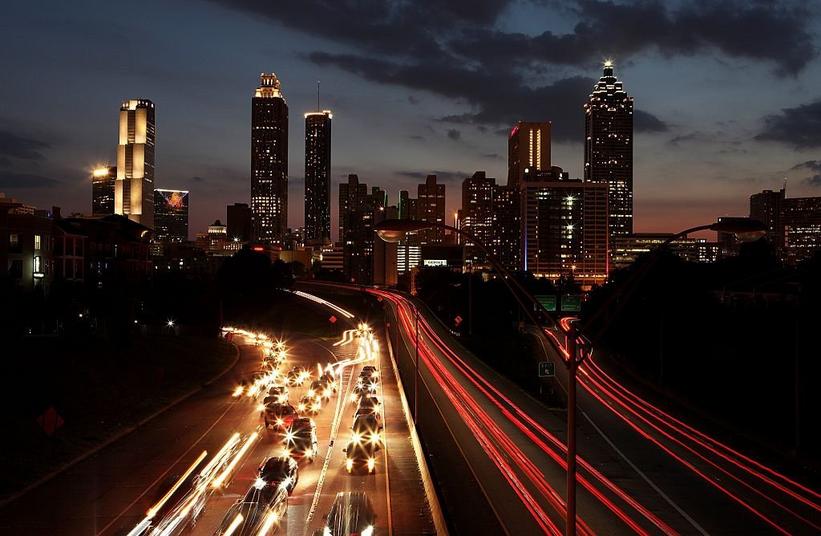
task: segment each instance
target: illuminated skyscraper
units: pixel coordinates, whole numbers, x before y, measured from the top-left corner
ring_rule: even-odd
[[[437,184],[437,175],[427,175],[425,183],[418,184],[417,211],[417,219],[423,221],[432,223],[445,224],[446,190],[444,184]],[[440,244],[444,242],[444,229],[435,227],[434,228],[426,229],[419,232],[420,241],[420,245],[433,244]]]
[[[612,62],[608,61],[604,64],[603,75],[595,86],[585,106],[585,151],[584,178],[586,182],[604,183],[608,184],[608,222],[610,243],[615,245],[615,238],[630,235],[633,231],[633,98],[624,91],[622,83],[614,75]]]
[[[119,117],[119,142],[117,150],[117,179],[115,185],[114,213],[126,216],[133,221],[148,227],[154,226],[154,158],[156,129],[154,104],[148,99],[134,99],[123,102]]]
[[[185,191],[164,189],[154,189],[154,196],[154,236],[156,241],[170,243],[182,243],[188,240],[189,192]]]
[[[113,166],[102,166],[93,170],[92,175],[92,215],[97,216],[103,216],[110,215],[115,213],[115,186],[117,175],[117,168]]]
[[[518,186],[536,171],[551,169],[551,122],[526,122],[520,121],[510,132],[508,144],[508,186]]]
[[[256,90],[252,102],[251,159],[251,204],[253,239],[265,242],[281,242],[287,230],[288,184],[288,108],[276,75],[262,73],[260,77],[260,85]]]
[[[373,280],[374,224],[377,218],[381,220],[384,216],[387,200],[386,193],[378,187],[372,187],[370,194],[366,184],[360,183],[357,174],[349,174],[347,183],[340,183],[339,191],[340,239],[343,245],[343,269],[347,281],[366,284],[370,284]]]
[[[477,171],[470,177],[464,179],[462,185],[462,207],[460,213],[460,225],[462,230],[471,235],[480,243],[490,248],[494,237],[499,232],[494,226],[494,217],[493,196],[496,186],[494,178],[487,177],[485,171]],[[469,239],[464,238],[465,256],[466,264],[481,266],[487,262],[485,253]]]
[[[304,205],[305,241],[321,244],[330,240],[330,194],[331,172],[331,124],[332,116],[331,111],[326,110],[319,112],[305,113],[305,201]]]

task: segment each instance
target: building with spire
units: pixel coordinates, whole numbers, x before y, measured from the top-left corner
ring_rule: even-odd
[[[331,234],[330,209],[331,163],[331,128],[332,114],[330,110],[305,113],[305,200],[304,204],[305,238],[306,243],[320,245],[330,241]]]
[[[155,121],[155,110],[153,102],[147,99],[132,99],[122,103],[119,116],[119,140],[117,150],[117,160],[114,199],[114,213],[126,216],[131,220],[149,228],[154,228],[154,174],[156,130]]]
[[[511,130],[508,142],[508,185],[516,187],[533,175],[537,171],[549,170],[551,166],[551,122],[531,122],[519,121]]]
[[[585,116],[584,179],[587,182],[607,184],[608,194],[608,214],[609,244],[615,244],[615,238],[629,236],[633,231],[633,120],[634,100],[624,91],[623,84],[614,74],[613,62],[607,59],[603,66],[603,75],[596,84],[584,107]]]
[[[262,73],[260,77],[260,83],[252,99],[251,138],[251,203],[253,239],[267,243],[281,243],[287,231],[288,189],[288,107],[281,89],[280,82],[274,73],[268,74]]]

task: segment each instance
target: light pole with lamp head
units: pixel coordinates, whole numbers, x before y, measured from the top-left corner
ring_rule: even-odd
[[[410,220],[388,219],[375,225],[375,231],[381,239],[390,242],[399,242],[409,233],[435,227],[452,231],[471,242],[484,252],[488,261],[501,275],[502,280],[521,307],[530,321],[536,326],[540,337],[551,347],[552,342],[531,311],[541,309],[547,318],[552,318],[530,292],[515,280],[490,252],[488,248],[467,231],[441,223]],[[576,385],[578,368],[589,354],[588,344],[580,331],[571,323],[567,330],[554,322],[564,332],[567,341],[566,345],[567,359],[563,360],[568,372],[567,459],[567,489],[566,536],[576,536]],[[675,234],[658,247],[663,247],[683,236],[697,231],[708,230],[735,234],[737,238],[743,241],[756,240],[765,234],[766,228],[760,222],[746,218],[720,218],[717,222],[690,228]],[[416,341],[418,353],[418,310],[417,308]],[[417,385],[419,373],[417,356],[415,385]],[[524,302],[523,298],[530,302],[529,306]]]

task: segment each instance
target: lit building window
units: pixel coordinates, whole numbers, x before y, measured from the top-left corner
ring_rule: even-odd
[[[35,233],[34,238],[34,249],[36,250],[40,250],[41,248],[41,235]]]

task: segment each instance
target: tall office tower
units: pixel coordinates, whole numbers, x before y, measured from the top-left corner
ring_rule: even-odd
[[[331,173],[331,124],[332,116],[331,111],[326,110],[319,112],[305,113],[305,201],[304,205],[305,237],[306,243],[322,244],[330,241],[330,195]]]
[[[586,183],[579,179],[573,180],[566,179],[564,173],[557,177],[547,177],[543,180],[527,181],[521,188],[521,203],[523,235],[521,256],[524,270],[532,272],[536,277],[546,277],[554,280],[572,274],[576,280],[585,285],[605,282],[607,275],[608,266],[607,233],[607,185],[603,183]]]
[[[520,193],[518,187],[503,185],[495,185],[493,192],[493,232],[490,245],[491,250],[503,267],[510,271],[520,270],[521,215],[520,206]]]
[[[785,264],[794,265],[811,257],[821,246],[821,197],[787,198],[784,188],[776,192],[768,190],[750,196],[750,217],[764,223],[767,229],[767,235],[774,246],[778,255]]]
[[[536,171],[551,169],[551,122],[528,122],[520,121],[512,128],[508,142],[508,186],[517,186]]]
[[[235,203],[227,206],[227,232],[229,240],[235,240],[241,242],[247,242],[251,240],[252,233],[251,216],[251,210],[247,203]]]
[[[603,75],[595,86],[585,106],[585,151],[584,178],[586,182],[604,183],[608,184],[608,221],[610,242],[614,244],[616,237],[627,236],[633,233],[633,98],[624,91],[622,83],[614,75],[612,62],[608,61],[604,64]]]
[[[377,187],[372,188],[372,193],[368,193],[367,185],[359,182],[357,175],[351,174],[348,178],[348,183],[341,183],[339,191],[340,237],[343,246],[343,271],[348,281],[357,283],[370,284],[373,278],[374,224],[375,218],[380,217],[386,206],[386,197],[384,191]]]
[[[354,174],[348,174],[348,183],[339,183],[339,196],[338,200],[339,208],[339,239],[343,240],[345,233],[345,228],[346,214],[352,210],[354,210],[361,206],[361,203],[367,195],[367,185],[363,183],[359,183],[358,175]]]
[[[189,191],[162,189],[154,189],[154,236],[156,241],[168,243],[182,243],[188,241]]]
[[[418,185],[417,210],[417,219],[423,221],[432,223],[445,224],[445,207],[446,201],[444,184],[438,184],[436,175],[428,175],[425,182]],[[419,232],[420,241],[420,245],[433,244],[440,244],[444,242],[445,233],[443,228],[431,228]]]
[[[498,229],[494,228],[494,212],[493,199],[496,182],[494,178],[486,177],[485,171],[476,171],[472,177],[463,179],[462,188],[462,206],[459,219],[462,230],[471,235],[480,243],[491,249],[494,238],[498,234]],[[487,265],[488,260],[482,249],[469,239],[464,238],[463,243],[465,250],[464,258],[466,265],[481,267]]]
[[[262,73],[260,77],[260,85],[256,90],[252,102],[251,139],[251,187],[252,239],[268,243],[281,242],[287,230],[288,186],[288,108],[276,75]]]
[[[93,170],[92,175],[92,216],[103,216],[110,215],[115,213],[115,186],[117,175],[117,168],[113,166],[102,166]]]
[[[117,150],[117,179],[115,185],[115,194],[114,213],[127,216],[131,220],[148,227],[153,226],[155,141],[156,133],[154,104],[148,99],[132,99],[122,103],[119,116],[119,142]]]
[[[749,200],[750,212],[750,218],[757,220],[765,225],[768,239],[780,255],[784,245],[784,231],[782,219],[782,215],[785,198],[785,191],[783,188],[778,191],[766,190],[751,196]]]

